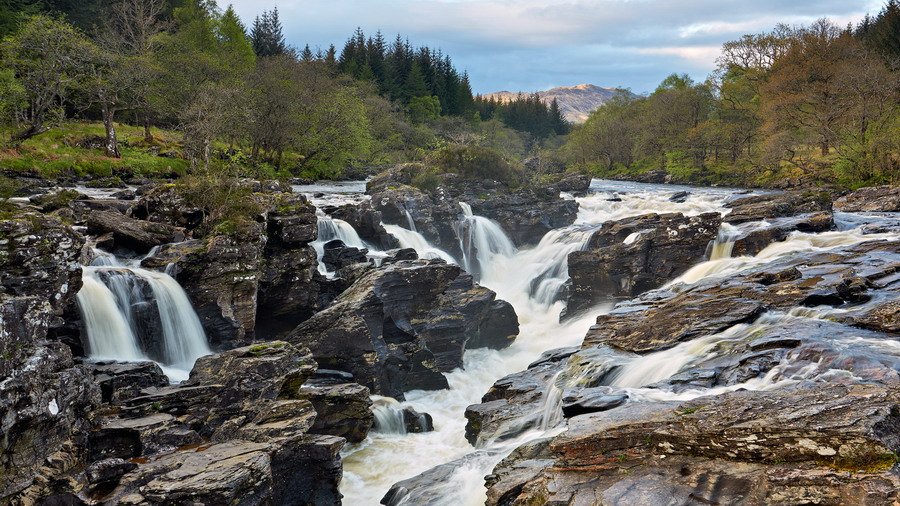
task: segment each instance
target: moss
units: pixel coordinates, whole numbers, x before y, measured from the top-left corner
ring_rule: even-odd
[[[273,343],[268,343],[256,345],[251,347],[249,351],[256,356],[260,356],[266,352],[270,350],[277,350],[282,348],[287,344],[284,342],[275,342]]]
[[[878,448],[860,445],[845,455],[840,455],[831,459],[817,462],[819,464],[839,470],[855,472],[865,472],[869,473],[881,471],[889,469],[900,462],[900,456],[891,452],[885,452],[883,448]]]

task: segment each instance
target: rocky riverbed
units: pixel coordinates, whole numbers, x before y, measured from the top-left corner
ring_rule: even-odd
[[[413,187],[397,169],[362,184],[293,187],[276,182],[245,181],[259,212],[236,225],[209,227],[210,210],[187,203],[179,185],[150,185],[89,195],[32,186],[34,194],[0,219],[0,503],[20,504],[416,504],[655,503],[673,498],[685,503],[890,504],[897,500],[898,410],[900,251],[900,190],[889,186],[840,197],[818,192],[764,193],[606,182],[572,176],[550,185],[511,189],[493,183],[446,180],[430,192]]]

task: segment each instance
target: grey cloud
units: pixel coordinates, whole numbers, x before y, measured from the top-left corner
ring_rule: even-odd
[[[398,32],[410,38],[412,44],[443,48],[460,68],[468,69],[477,92],[489,92],[504,88],[514,91],[540,89],[548,85],[571,85],[586,82],[602,85],[626,85],[637,91],[651,90],[666,74],[685,71],[701,81],[714,66],[714,57],[702,63],[697,56],[710,53],[697,48],[714,48],[745,33],[771,29],[775,22],[804,23],[823,16],[857,20],[864,11],[876,12],[881,4],[875,0],[863,5],[838,0],[785,2],[781,0],[697,0],[685,1],[657,0],[475,0],[463,1],[429,0],[277,0],[289,43],[325,47],[333,43],[339,48],[358,25],[369,35],[380,29],[389,40]],[[275,0],[233,0],[236,10],[249,23],[258,12],[275,6]],[[695,58],[678,58],[677,53],[687,53]],[[742,27],[759,27],[745,31]]]

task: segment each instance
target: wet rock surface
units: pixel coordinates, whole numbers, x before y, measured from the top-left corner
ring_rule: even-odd
[[[204,503],[209,504],[340,504],[338,488],[342,473],[339,452],[346,440],[340,437],[308,433],[316,414],[302,386],[317,368],[308,352],[279,341],[240,348],[198,359],[189,381],[179,386],[153,385],[142,388],[139,396],[128,398],[120,408],[99,411],[93,427],[82,438],[73,440],[58,456],[59,465],[42,467],[33,484],[20,495],[39,502],[63,495],[78,504],[88,501],[124,504]],[[121,373],[122,364],[96,365],[101,374]],[[343,398],[352,403],[352,393],[334,392],[332,404]],[[131,365],[132,370],[147,369],[144,365]]]
[[[326,368],[351,372],[355,380],[377,394],[401,399],[404,391],[416,389],[440,389],[448,386],[442,373],[461,366],[463,350],[474,347],[502,348],[509,345],[518,333],[518,322],[512,307],[506,302],[497,300],[493,292],[478,285],[457,266],[437,260],[398,261],[366,273],[341,295],[333,304],[293,330],[286,339],[310,348],[319,364]]]
[[[770,193],[739,198],[726,203],[726,207],[730,208],[731,212],[724,217],[723,222],[735,224],[751,221],[756,221],[807,213],[828,212],[832,211],[832,197],[826,192],[811,191],[797,192]]]
[[[520,447],[498,465],[487,479],[489,504],[525,504],[537,497],[552,503],[620,503],[651,504],[670,501],[728,504],[740,503],[769,504],[826,503],[891,504],[897,499],[898,481],[894,471],[900,443],[898,392],[900,357],[896,349],[896,303],[900,285],[900,251],[896,242],[875,237],[871,241],[826,250],[801,252],[744,268],[741,273],[653,290],[621,304],[596,320],[579,352],[545,356],[527,370],[499,380],[479,404],[467,409],[469,441],[520,433],[523,419],[532,428],[547,418],[529,419],[525,413],[547,409],[548,389],[533,393],[549,381],[559,389],[559,409],[569,430],[557,436]],[[668,372],[657,372],[671,360],[687,360]],[[798,221],[791,219],[778,225],[791,228]],[[629,367],[644,360],[645,368]],[[801,223],[816,214],[797,217]]]
[[[569,254],[568,265],[570,279],[566,313],[569,317],[602,302],[631,297],[655,288],[676,277],[704,259],[710,242],[716,238],[721,220],[719,213],[708,213],[691,217],[679,214],[645,215],[604,224],[599,230],[593,233],[584,249]]]
[[[843,196],[835,201],[834,206],[838,209],[845,212],[900,212],[900,187],[896,186],[879,186],[863,188]]]

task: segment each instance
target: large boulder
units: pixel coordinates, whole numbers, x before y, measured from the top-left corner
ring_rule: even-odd
[[[315,434],[323,434],[343,437],[350,443],[358,443],[363,441],[374,424],[374,417],[371,408],[372,403],[369,389],[356,383],[340,383],[336,384],[317,382],[311,382],[302,388],[302,393],[310,399],[316,412],[316,418],[315,423],[309,432]]]
[[[660,286],[688,270],[692,266],[704,260],[709,244],[716,238],[721,220],[719,213],[707,213],[696,216],[685,216],[681,214],[649,214],[607,223],[591,235],[584,250],[570,253],[568,259],[570,282],[566,313],[570,316],[588,309],[601,302],[631,297]]]
[[[191,230],[198,228],[202,223],[205,217],[205,213],[202,209],[188,204],[182,192],[177,185],[165,184],[166,185],[155,186],[139,189],[140,198],[131,210],[132,216],[139,219],[153,222],[166,224]]]
[[[127,249],[139,253],[146,253],[155,246],[184,240],[184,233],[175,227],[162,223],[137,220],[115,211],[101,211],[92,211],[87,219],[87,225],[88,233],[94,235],[112,234],[112,249]]]
[[[834,202],[834,206],[839,210],[845,212],[900,212],[900,186],[886,186],[869,187],[863,188],[841,197]]]
[[[727,223],[737,224],[752,221],[766,220],[780,217],[791,216],[807,213],[828,212],[832,211],[832,198],[828,192],[804,191],[798,192],[768,193],[739,198],[726,203],[725,207],[732,209],[722,220]]]
[[[316,252],[309,244],[318,238],[316,210],[302,194],[279,194],[267,216],[267,239],[263,253],[263,269],[259,282],[255,333],[259,339],[274,339],[282,337],[299,323],[307,319],[325,305],[322,298],[324,280],[317,270]]]
[[[293,330],[286,339],[311,349],[315,358],[323,367],[352,373],[355,381],[370,388],[373,393],[398,398],[407,390],[447,388],[447,382],[442,373],[462,366],[462,353],[469,346],[501,348],[509,345],[518,333],[518,325],[513,308],[504,301],[497,300],[493,292],[478,285],[457,266],[437,260],[398,261],[366,273],[341,295],[333,304]]]
[[[148,268],[165,269],[170,263],[175,265],[175,277],[188,295],[206,333],[210,345],[215,349],[227,349],[245,345],[253,340],[257,311],[257,299],[266,237],[262,223],[248,222],[230,234],[214,235],[206,238],[165,245],[159,248],[154,255],[143,260],[141,265]]]

